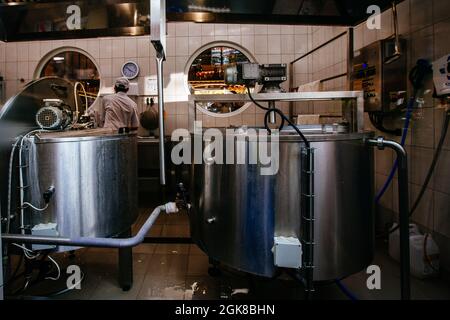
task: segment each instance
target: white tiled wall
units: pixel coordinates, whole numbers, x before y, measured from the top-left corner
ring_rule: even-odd
[[[407,57],[409,71],[415,64],[418,58],[423,58],[432,61],[450,53],[450,43],[448,39],[450,32],[450,2],[439,0],[406,0],[398,4],[399,31],[408,41]],[[446,143],[432,180],[420,205],[413,216],[413,220],[421,225],[424,230],[431,230],[439,245],[442,252],[442,264],[446,270],[450,270],[450,138],[447,136]],[[415,201],[423,183],[439,139],[444,113],[439,101],[429,95],[425,97],[426,104],[421,117],[415,117],[412,123],[410,133],[407,140],[407,150],[409,154],[409,171],[411,204]],[[317,52],[310,63],[311,71],[311,80],[318,80],[330,74],[333,65],[338,66],[337,70],[344,71],[345,58],[336,55],[340,50],[330,46]],[[354,45],[356,50],[373,42],[389,36],[393,33],[392,15],[390,9],[382,14],[381,18],[382,26],[381,30],[369,30],[364,23],[356,27],[354,31]],[[385,151],[376,151],[376,185],[377,191],[381,188],[391,170],[394,158],[391,152]],[[398,185],[395,180],[380,203],[382,207],[394,212],[398,212],[398,206],[397,195]],[[336,28],[314,27],[312,33],[313,47],[329,39],[338,32]],[[428,89],[433,90],[433,84],[431,80],[425,84]],[[334,84],[334,88],[339,89],[344,87],[343,83]],[[367,129],[375,130],[366,119]],[[387,137],[398,140],[398,137]],[[376,134],[387,135],[379,132]]]
[[[184,80],[184,74],[188,60],[192,54],[205,44],[215,41],[230,41],[236,43],[246,49],[260,63],[289,63],[297,56],[306,52],[310,47],[310,27],[272,25],[169,23],[168,28],[167,51],[167,60],[164,66],[166,107],[167,134],[174,129],[187,126],[187,89]],[[154,59],[154,51],[147,36],[140,37],[124,37],[54,41],[38,41],[14,43],[0,43],[0,74],[6,79],[6,98],[12,97],[25,84],[34,78],[34,74],[39,63],[45,55],[57,48],[68,46],[75,47],[86,51],[92,56],[98,66],[101,74],[102,86],[112,86],[114,78],[119,77],[122,64],[128,60],[136,60],[140,65],[141,73],[138,79],[142,90],[144,76],[156,75],[156,63]],[[263,125],[263,113],[253,106],[241,114],[227,119],[217,119],[199,115],[208,126],[235,125]],[[307,69],[299,70],[297,79],[308,73]],[[279,107],[288,112],[288,106],[282,103]],[[141,98],[138,105],[143,109]]]

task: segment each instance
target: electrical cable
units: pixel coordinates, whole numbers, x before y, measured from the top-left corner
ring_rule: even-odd
[[[33,260],[39,257],[40,255],[41,254],[37,254],[35,255],[34,251],[31,250],[27,248],[23,245],[15,244],[17,243],[12,243],[12,245],[17,247],[23,250],[25,257],[29,259],[29,260]]]
[[[33,130],[28,133],[22,137],[20,141],[19,154],[19,179],[20,201],[20,223],[21,233],[23,234],[25,233],[24,216],[24,189],[23,168],[23,156],[22,152],[25,140],[32,134],[37,132],[41,132],[44,131],[40,129],[38,130]]]
[[[408,104],[406,114],[404,127],[400,145],[405,146],[409,129],[415,103],[419,90],[423,87],[425,78],[428,74],[432,72],[432,68],[428,61],[423,59],[419,59],[414,67],[409,74],[409,79],[414,89],[413,95]],[[389,187],[393,180],[396,172],[398,168],[398,160],[396,160],[392,169],[385,183],[381,189],[378,193],[376,197],[376,202],[378,205],[380,201]]]
[[[49,255],[47,256],[51,262],[54,262],[52,263],[56,266],[58,273],[59,274],[55,277],[47,277],[44,279],[49,280],[56,281],[60,279],[61,275],[61,270],[59,264]]]
[[[74,86],[74,90],[73,95],[74,93],[75,110],[75,116],[72,122],[71,126],[75,125],[78,121],[79,113],[80,115],[79,108],[78,100],[77,87],[79,82],[76,82]]]
[[[433,159],[424,182],[419,193],[419,194],[410,211],[410,218],[417,209],[425,193],[431,179],[441,154],[442,150],[447,134],[450,121],[450,111],[447,111],[445,117],[443,127],[437,148],[436,149]],[[399,225],[389,230],[389,234],[394,232],[399,229]]]
[[[14,144],[10,155],[9,169],[8,178],[8,193],[7,214],[7,218],[6,233],[9,233],[10,229],[11,215],[11,204],[12,184],[12,174],[14,162],[14,159],[15,151],[17,147],[19,142],[22,137],[19,137]]]
[[[19,298],[24,298],[39,299],[43,300],[44,299],[51,299],[51,298],[59,296],[71,291],[76,287],[81,284],[84,280],[86,276],[85,277],[85,273],[81,272],[80,280],[71,287],[65,288],[59,291],[58,291],[51,293],[46,294],[39,296],[24,297],[22,296]]]
[[[409,103],[408,104],[405,123],[401,140],[400,144],[403,146],[405,145],[408,134],[410,123],[411,118],[415,102],[415,97],[411,98]],[[381,199],[384,195],[392,182],[395,176],[396,172],[398,168],[398,160],[396,159],[388,177],[385,183],[378,193],[375,200],[377,204],[379,203]]]
[[[251,100],[255,105],[263,110],[267,111],[266,112],[264,120],[265,129],[271,134],[271,130],[268,123],[269,118],[271,113],[276,113],[281,116],[282,122],[282,123],[280,127],[280,131],[284,126],[285,122],[286,122],[291,126],[294,128],[294,129],[304,142],[307,148],[311,147],[310,146],[310,143],[304,135],[299,129],[299,128],[290,121],[284,114],[280,109],[274,108],[270,108],[262,106],[261,104],[256,101],[251,93],[250,88],[246,86],[248,94]]]
[[[26,202],[24,202],[24,204],[25,208],[29,207],[36,211],[41,212],[43,212],[47,210],[49,206],[49,204],[46,204],[46,206],[42,208],[38,208],[30,203]]]
[[[384,118],[384,114],[381,112],[369,112],[369,118],[373,126],[378,130],[384,133],[390,134],[392,135],[401,136],[402,134],[402,129],[388,129],[384,127],[383,122]]]
[[[87,92],[85,89],[84,85],[80,82],[76,82],[74,88],[74,95],[75,101],[77,108],[77,112],[79,111],[78,109],[77,92],[77,90],[76,92],[78,86],[82,86],[81,87],[84,93],[85,101],[85,109],[84,113],[85,115],[87,114],[88,106],[88,97]]]
[[[24,259],[23,260],[24,255],[20,255],[20,259],[14,271],[9,280],[0,285],[0,288],[5,287],[13,282],[18,276],[17,274],[20,269],[21,266]]]

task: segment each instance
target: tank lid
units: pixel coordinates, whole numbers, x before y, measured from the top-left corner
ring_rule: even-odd
[[[136,133],[120,134],[115,130],[103,128],[97,129],[75,130],[64,131],[50,132],[40,132],[35,135],[37,142],[50,142],[73,141],[80,141],[101,139],[108,138],[116,138],[131,137],[136,136]]]

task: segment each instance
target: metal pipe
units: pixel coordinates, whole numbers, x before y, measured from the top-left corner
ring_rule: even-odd
[[[321,83],[327,82],[338,78],[345,77],[349,74],[346,73],[341,73],[343,74],[340,74],[328,77],[320,80]]]
[[[294,84],[294,68],[293,64],[289,64],[288,71],[289,69],[289,91],[290,93],[293,88]],[[289,118],[292,122],[293,121],[294,115],[294,101],[290,101],[289,104]]]
[[[353,70],[354,50],[354,30],[353,28],[349,28],[347,32],[348,33],[347,46],[347,89],[351,91],[352,89],[353,91],[353,83],[352,78]]]
[[[271,112],[270,115],[270,121],[269,119],[270,124],[276,124],[276,114],[275,112]],[[275,101],[269,101],[269,107],[270,109],[274,109],[276,108],[275,103]]]
[[[16,234],[5,234],[1,236],[2,240],[6,242],[13,242],[29,244],[35,244],[58,245],[64,246],[85,247],[112,248],[128,248],[137,246],[145,240],[146,235],[152,227],[159,216],[161,212],[172,213],[177,212],[176,205],[173,203],[169,203],[165,205],[157,207],[152,213],[138,232],[134,237],[122,239],[114,238],[95,238],[81,237],[72,239],[70,238],[50,237],[44,236],[22,235]]]
[[[159,121],[159,141],[160,163],[160,184],[164,187],[166,184],[166,174],[165,151],[165,135],[164,112],[164,99],[163,72],[163,68],[164,54],[157,54],[157,67],[158,89],[158,99]]]
[[[410,252],[409,229],[409,193],[408,174],[407,153],[404,147],[400,144],[394,141],[384,140],[384,136],[379,138],[366,140],[368,145],[378,147],[378,149],[383,150],[389,148],[395,151],[397,155],[398,167],[398,186],[399,208],[400,243],[401,292],[401,296],[402,300],[410,300],[411,296],[410,289]]]
[[[392,3],[392,8],[394,27],[395,45],[395,52],[400,54],[400,43],[399,39],[398,22],[398,17],[396,3],[394,0]]]
[[[394,35],[393,35],[395,39],[394,50],[394,54],[391,56],[386,58],[385,61],[386,64],[390,64],[398,59],[402,56],[401,47],[399,36],[398,25],[398,19],[396,3],[394,0],[392,3],[392,9],[394,25]]]
[[[302,59],[315,52],[323,47],[336,40],[345,35],[349,31],[346,31],[341,33],[308,52],[298,58],[297,58],[290,62],[289,67],[289,90],[293,89],[294,83],[294,67],[293,65],[298,61]],[[294,112],[294,102],[290,100],[289,105],[289,117],[291,121],[293,120]],[[353,31],[352,33],[352,40],[353,38]],[[340,74],[339,76],[336,77],[340,77]],[[331,80],[333,79],[328,79]]]
[[[313,49],[292,61],[290,63],[291,65],[315,52],[325,46],[334,41],[347,34],[347,31],[345,31],[325,42]]]

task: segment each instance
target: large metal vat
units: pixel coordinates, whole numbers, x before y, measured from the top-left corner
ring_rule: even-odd
[[[190,219],[193,239],[211,258],[239,270],[271,278],[276,272],[272,250],[275,236],[296,237],[301,239],[300,199],[301,161],[300,152],[302,145],[299,137],[290,133],[281,133],[280,138],[280,164],[278,173],[273,176],[260,176],[260,165],[241,164],[197,164],[192,166],[192,188],[193,209]],[[369,265],[372,260],[374,252],[373,177],[373,151],[363,141],[372,134],[366,133],[348,133],[346,134],[311,134],[307,136],[315,150],[315,215],[314,280],[318,281],[341,278],[357,272]],[[251,142],[247,139],[246,145],[247,151]]]
[[[68,238],[85,237],[109,237],[118,235],[128,230],[135,221],[138,212],[137,203],[137,139],[135,135],[121,134],[102,129],[91,130],[41,133],[26,140],[25,146],[28,150],[24,152],[26,169],[25,182],[29,187],[25,188],[25,200],[36,206],[44,207],[43,193],[52,185],[56,190],[50,201],[48,209],[43,212],[37,212],[28,207],[26,211],[26,224],[32,227],[39,224],[56,223],[59,236]]]

